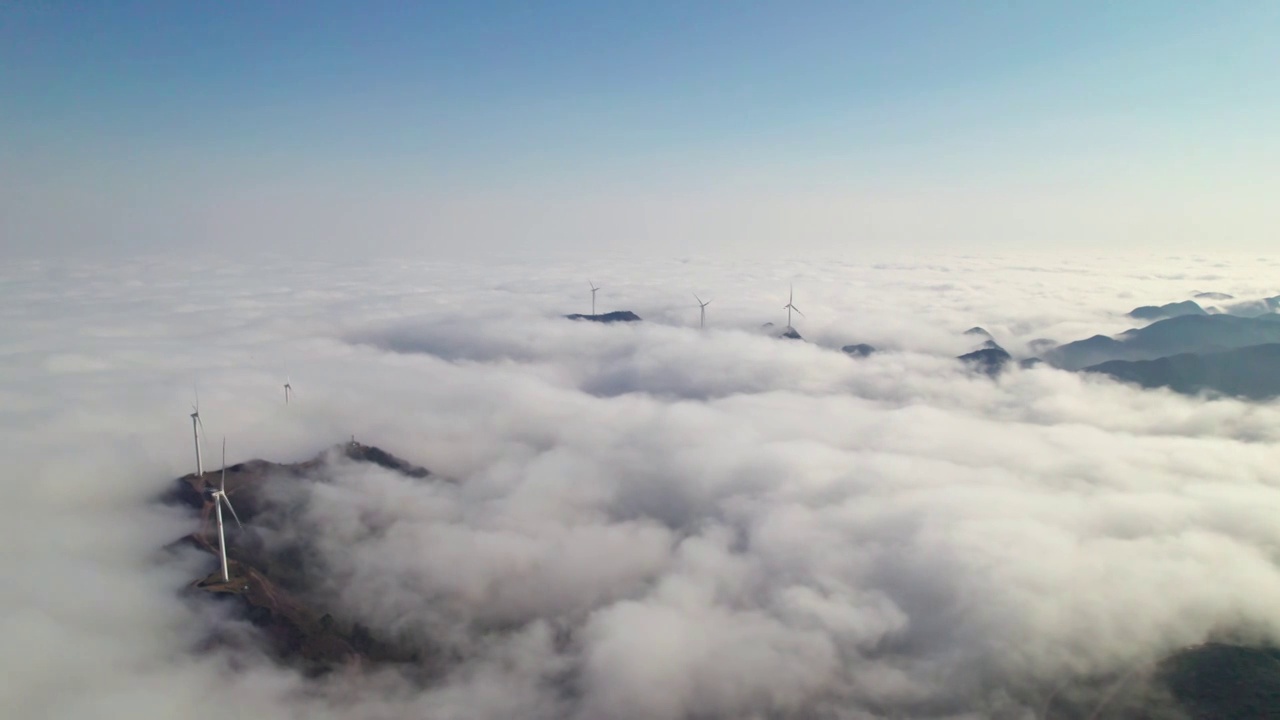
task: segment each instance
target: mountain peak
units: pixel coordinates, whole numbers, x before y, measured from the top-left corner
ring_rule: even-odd
[[[586,314],[574,314],[564,315],[565,318],[573,320],[584,320],[603,323],[628,322],[635,322],[643,320],[638,315],[630,311],[613,311],[608,313],[592,315]]]
[[[1135,319],[1153,320],[1191,315],[1204,315],[1208,314],[1200,305],[1193,301],[1186,301],[1170,303],[1159,306],[1148,305],[1135,308],[1126,315]]]

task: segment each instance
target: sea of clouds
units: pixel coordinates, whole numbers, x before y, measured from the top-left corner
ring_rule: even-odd
[[[1061,260],[941,258],[884,263],[723,263],[695,259],[585,264],[139,260],[19,262],[0,270],[0,447],[6,464],[0,543],[0,704],[9,718],[569,718],[574,720],[712,718],[1040,718],[1055,687],[1140,672],[1174,650],[1214,638],[1280,643],[1280,404],[1196,399],[1041,367],[991,378],[966,372],[951,358],[978,345],[961,331],[980,324],[1017,357],[1038,337],[1064,342],[1131,327],[1123,312],[1212,290],[1247,298],[1275,295],[1276,260],[1255,258],[1073,258]],[[314,538],[330,574],[325,591],[335,609],[404,641],[448,647],[455,657],[443,678],[426,685],[380,670],[309,680],[260,656],[250,641],[201,650],[208,634],[253,634],[218,606],[181,598],[182,586],[210,570],[209,555],[167,555],[160,548],[194,528],[189,516],[151,501],[193,465],[189,419],[195,385],[207,434],[207,467],[225,434],[229,460],[299,461],[354,435],[457,482],[420,482],[374,468],[343,464],[308,496],[296,529]],[[565,321],[559,314],[590,311],[589,279],[600,285],[599,310],[635,310],[646,322],[613,326]],[[805,344],[773,339],[759,329],[767,320],[781,326],[791,282]],[[855,361],[838,347],[862,341],[885,352]],[[701,332],[694,292],[712,301]],[[297,392],[291,406],[282,402],[286,375]]]

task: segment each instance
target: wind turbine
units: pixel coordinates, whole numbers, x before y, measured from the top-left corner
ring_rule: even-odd
[[[292,393],[292,389],[289,378],[288,373],[286,376],[286,382],[283,387],[284,387],[285,402],[287,406],[290,402]]]
[[[203,429],[203,425],[199,413],[199,408],[198,389],[195,392],[195,401],[193,404],[193,412],[190,416],[193,423],[193,436],[195,445],[195,449],[197,468],[197,476],[203,476],[203,471],[201,449],[201,436]]]
[[[592,316],[596,315],[596,293],[600,288],[594,285],[593,281],[588,281],[591,288],[592,302]]]
[[[710,304],[711,301],[702,302],[695,292],[694,296],[698,303],[700,308],[700,328],[703,328],[705,325],[705,307]]]
[[[225,436],[222,443],[222,463],[221,478],[219,488],[211,493],[215,507],[219,541],[219,546],[222,578],[223,582],[229,582],[229,574],[222,506],[225,503],[239,527],[243,527],[225,491],[225,475],[226,471],[225,454]]]
[[[793,291],[793,285],[790,287],[788,303],[783,308],[788,310],[788,328],[792,328],[791,321],[791,314],[793,310],[798,314],[803,317],[803,313],[793,305],[793,299],[794,289]]]

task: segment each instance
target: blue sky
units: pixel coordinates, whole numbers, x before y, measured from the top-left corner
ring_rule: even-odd
[[[783,235],[796,247],[855,253],[888,245],[920,250],[1141,245],[1268,247],[1278,176],[1280,6],[1273,2],[1178,3],[1137,0],[1129,2],[581,2],[289,3],[29,2],[0,5],[0,229],[20,251],[183,248],[188,242],[233,247],[339,249],[355,234],[376,251],[555,253],[593,247],[722,253],[768,249]]]

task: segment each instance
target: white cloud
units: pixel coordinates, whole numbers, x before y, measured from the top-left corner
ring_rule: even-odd
[[[949,358],[973,346],[962,330],[980,324],[1013,351],[1043,335],[1065,341],[1127,327],[1121,315],[1134,305],[1175,300],[1206,288],[1245,297],[1275,295],[1256,265],[1195,258],[1037,263],[962,258],[870,267],[831,262],[732,265],[698,261],[561,266],[185,264],[167,260],[87,266],[32,263],[6,270],[0,349],[0,447],[8,461],[0,555],[11,583],[0,585],[0,703],[18,717],[225,717],[228,705],[251,717],[663,718],[760,717],[793,711],[807,717],[1025,717],[1049,689],[1073,678],[1120,672],[1221,632],[1280,642],[1280,533],[1270,511],[1280,500],[1280,406],[1184,398],[1045,369],[1009,373],[995,381],[966,374]],[[400,637],[453,647],[462,659],[443,682],[424,688],[388,672],[308,681],[259,657],[246,640],[203,652],[194,648],[211,629],[245,635],[222,606],[178,594],[210,558],[158,549],[190,528],[183,515],[148,503],[173,478],[192,469],[188,410],[195,381],[211,445],[225,433],[230,459],[300,460],[353,434],[458,482],[423,482],[345,463],[297,501],[304,510],[290,530],[311,534],[332,577],[324,595],[337,611]],[[607,327],[558,318],[588,304],[587,276],[602,284],[601,309],[635,309],[647,323]],[[762,321],[777,321],[792,280],[807,344],[773,340],[758,331]],[[866,341],[890,351],[854,361],[837,348]],[[698,332],[693,291],[711,298],[708,332]],[[280,386],[289,372],[298,400],[286,409]]]

